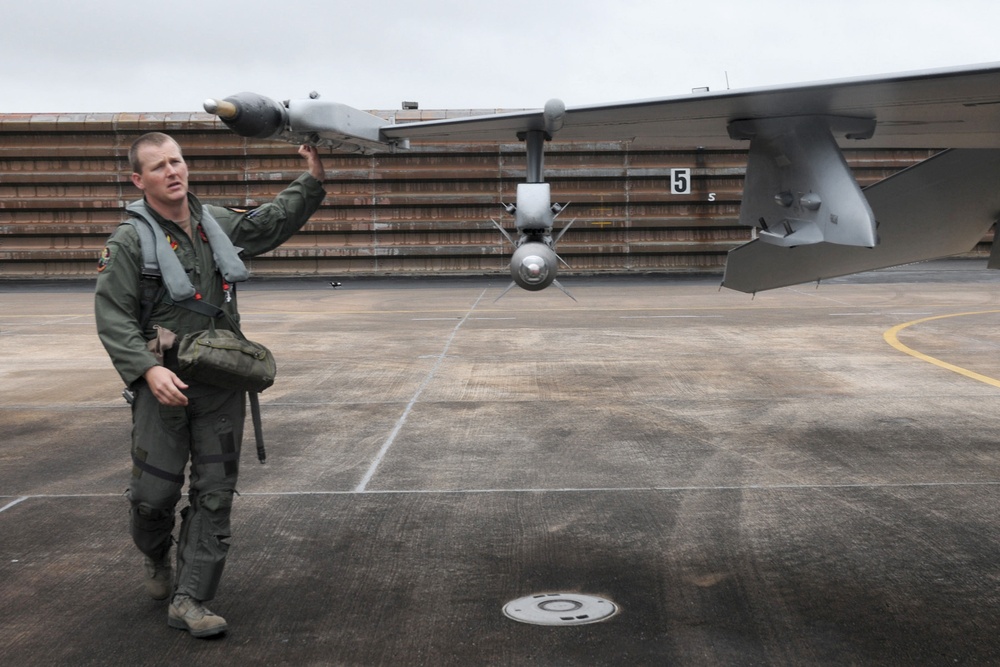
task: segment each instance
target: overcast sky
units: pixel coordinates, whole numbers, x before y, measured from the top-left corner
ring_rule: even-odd
[[[536,108],[557,96],[569,106],[685,94],[698,87],[733,89],[1000,61],[1000,3],[996,0],[448,0],[180,0],[153,3],[140,0],[33,0],[6,3],[0,16],[0,113],[109,112],[197,112],[206,97],[224,97],[247,89],[281,100],[318,91],[323,97],[364,109],[396,109],[403,100],[418,101],[422,109]]]

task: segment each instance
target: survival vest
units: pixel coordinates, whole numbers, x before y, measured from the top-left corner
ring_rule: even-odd
[[[196,291],[179,260],[172,250],[161,227],[150,213],[144,200],[137,200],[125,206],[130,215],[122,224],[130,224],[138,232],[143,259],[142,274],[144,278],[154,278],[160,283],[155,295],[146,293],[147,289],[143,289],[141,327],[145,327],[155,302],[164,296],[165,290],[173,304],[210,317],[220,317],[223,313],[220,307],[195,299]],[[216,265],[228,283],[234,283],[247,280],[249,273],[239,254],[242,249],[235,246],[209,211],[203,207],[201,226],[207,236]]]

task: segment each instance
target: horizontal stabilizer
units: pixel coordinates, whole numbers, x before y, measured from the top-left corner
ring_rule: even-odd
[[[943,152],[865,189],[864,193],[878,223],[879,244],[873,248],[844,246],[827,243],[794,247],[781,247],[754,240],[729,252],[723,284],[726,288],[749,293],[968,252],[981,240],[1000,215],[1000,149],[958,149]]]

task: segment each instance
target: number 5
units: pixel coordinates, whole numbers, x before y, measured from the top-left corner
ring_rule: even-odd
[[[691,193],[691,179],[690,174],[691,170],[687,168],[670,169],[671,181],[670,190],[672,194],[682,195]]]

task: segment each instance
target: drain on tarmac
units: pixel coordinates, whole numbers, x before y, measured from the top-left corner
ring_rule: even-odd
[[[508,618],[524,623],[555,626],[588,624],[605,620],[617,613],[618,607],[610,600],[588,595],[564,593],[548,593],[528,596],[511,601],[504,606],[503,611]]]

